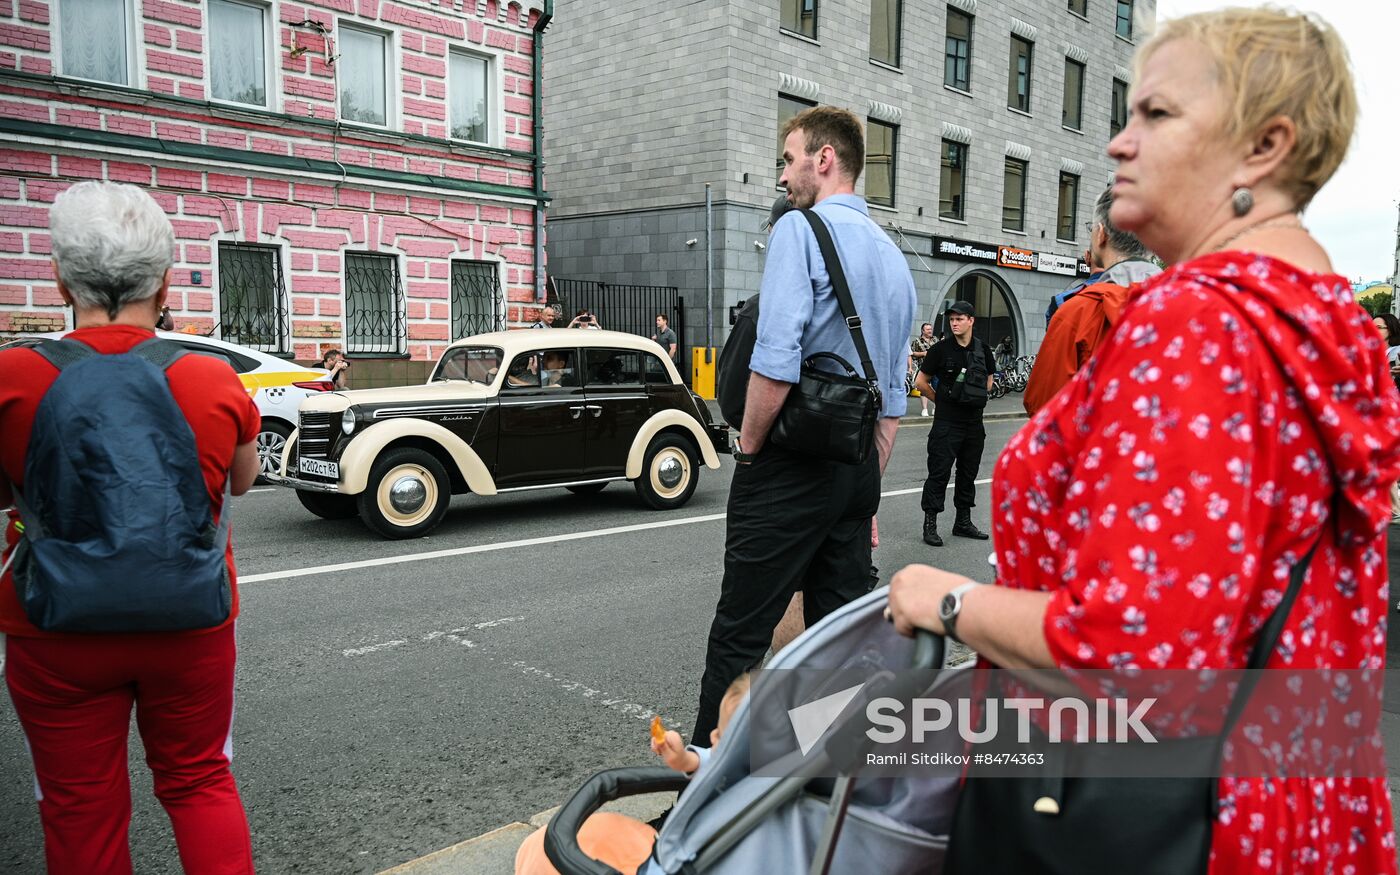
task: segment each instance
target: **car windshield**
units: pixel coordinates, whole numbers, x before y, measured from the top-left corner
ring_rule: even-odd
[[[494,347],[453,347],[443,355],[430,381],[465,381],[483,384],[490,384],[498,374],[503,354],[501,349]]]

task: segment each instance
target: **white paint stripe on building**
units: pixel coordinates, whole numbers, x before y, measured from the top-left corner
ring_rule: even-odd
[[[726,512],[678,519],[606,528],[440,550],[271,572],[238,577],[239,585],[399,564],[403,563],[483,553],[576,540],[589,539],[721,520],[727,517]],[[895,497],[923,492],[921,486],[883,492],[882,497]],[[976,485],[990,484],[991,479],[975,480]]]

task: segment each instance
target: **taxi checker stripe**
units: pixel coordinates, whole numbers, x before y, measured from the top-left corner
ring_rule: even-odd
[[[665,521],[637,524],[509,541],[446,549],[396,556],[248,575],[238,575],[239,585],[382,566],[550,544],[566,541],[579,540],[720,520],[726,517],[727,513],[718,513]],[[893,497],[923,492],[923,486],[880,493],[882,497]],[[989,484],[991,479],[975,480],[976,485]]]

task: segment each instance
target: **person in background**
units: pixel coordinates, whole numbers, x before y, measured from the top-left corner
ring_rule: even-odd
[[[586,309],[580,309],[575,316],[570,322],[567,327],[572,328],[595,329],[602,329],[595,315]]]
[[[910,380],[912,381],[920,368],[929,349],[936,342],[934,337],[932,324],[926,322],[921,325],[919,335],[912,340],[910,347]],[[921,412],[919,416],[926,417],[930,415],[929,408],[930,400],[929,396],[920,391]]]
[[[1392,379],[1400,388],[1400,318],[1389,312],[1374,317],[1373,324],[1379,333],[1386,350],[1386,356]],[[1400,481],[1390,487],[1391,525],[1400,525]]]
[[[1109,215],[1113,201],[1112,189],[1105,189],[1096,200],[1091,237],[1091,251],[1094,262],[1103,267],[1098,279],[1064,302],[1048,327],[1024,390],[1023,407],[1032,416],[1069,381],[1110,334],[1134,285],[1160,273],[1150,254],[1136,236],[1115,226]]]
[[[543,329],[552,327],[557,319],[559,314],[557,309],[552,305],[548,305],[541,309],[539,317],[534,323],[530,325],[530,329]]]
[[[678,339],[676,333],[670,329],[668,317],[664,314],[657,314],[655,318],[657,332],[651,336],[652,340],[657,342],[662,348],[666,350],[671,360],[675,363],[678,353]]]
[[[1400,473],[1400,402],[1376,329],[1299,215],[1343,162],[1355,128],[1358,101],[1341,37],[1315,15],[1238,7],[1164,21],[1138,51],[1128,125],[1107,147],[1116,164],[1112,223],[1137,235],[1170,266],[1138,290],[1111,336],[1076,378],[1011,439],[998,460],[993,480],[996,586],[926,566],[909,566],[891,581],[891,613],[897,629],[949,632],[997,667],[1070,670],[1241,670],[1303,556],[1316,550],[1266,669],[1349,670],[1383,667],[1386,657],[1388,489]],[[1219,777],[1209,836],[1209,875],[1397,872],[1391,797],[1385,777],[1253,777]],[[946,873],[999,871],[996,846],[960,849],[952,842]],[[961,606],[941,615],[937,607],[956,590]],[[1097,836],[1075,837],[1092,850]]]
[[[234,629],[239,603],[232,542],[223,549],[230,603],[225,622],[188,631],[130,633],[62,632],[38,628],[18,596],[14,567],[0,577],[0,631],[8,637],[5,678],[32,762],[48,872],[60,875],[132,873],[128,836],[131,813],[128,743],[133,707],[155,793],[170,818],[183,870],[192,873],[253,873],[249,826],[230,767],[236,654]],[[85,347],[99,359],[125,353],[156,338],[153,330],[169,287],[175,239],[169,218],[149,195],[133,185],[87,181],[59,193],[50,210],[50,233],[58,292],[74,313],[74,329],[62,343]],[[189,494],[205,498],[216,517],[226,511],[223,494],[241,495],[250,488],[259,470],[255,441],[260,428],[259,412],[228,363],[205,355],[185,355],[169,363],[157,385],[187,422],[192,435],[183,466],[179,446],[163,445],[173,481],[191,477],[179,499],[148,488],[143,498],[176,506]],[[41,501],[44,485],[24,480],[46,466],[28,467],[30,433],[38,434],[40,404],[61,373],[40,351],[21,348],[0,352],[0,508],[21,497],[37,514],[52,541],[72,544],[65,519],[92,509]],[[84,469],[81,462],[110,463],[112,457],[88,422],[64,422],[72,434],[72,457],[65,457],[76,478],[118,492],[113,478]],[[145,401],[150,397],[129,370],[116,370],[111,389]],[[13,560],[21,537],[18,514],[5,517],[6,562]],[[160,569],[166,577],[187,572],[190,553],[170,550],[177,569]],[[95,508],[121,501],[121,494],[98,494]],[[102,563],[132,562],[119,551],[102,556]],[[71,366],[115,367],[89,358]],[[187,521],[171,516],[169,538]],[[148,859],[136,871],[168,868]],[[150,441],[151,431],[128,433]],[[26,513],[30,532],[40,523]]]
[[[155,327],[157,330],[166,331],[175,331],[175,323],[172,312],[168,306],[162,306],[159,317]]]
[[[348,388],[348,371],[351,365],[339,349],[332,348],[325,352],[318,366],[328,371],[327,377],[335,386],[336,390]]]

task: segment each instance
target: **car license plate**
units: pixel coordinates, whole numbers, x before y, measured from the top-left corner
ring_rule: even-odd
[[[299,472],[338,480],[338,463],[308,458],[299,458]]]

